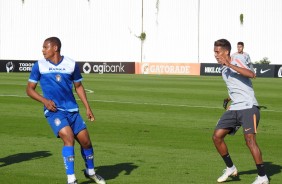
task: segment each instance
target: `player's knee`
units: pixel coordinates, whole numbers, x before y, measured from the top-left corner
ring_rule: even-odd
[[[64,145],[69,146],[73,146],[75,142],[75,140],[73,136],[71,135],[64,135],[62,136],[61,134],[60,136],[64,143]]]
[[[92,147],[91,141],[89,140],[84,140],[80,142],[81,147],[87,149]]]
[[[217,134],[213,134],[212,139],[214,143],[218,143],[222,141],[222,138],[217,136],[215,135]]]

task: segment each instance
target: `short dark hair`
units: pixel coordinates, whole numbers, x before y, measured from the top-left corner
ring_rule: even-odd
[[[237,45],[241,45],[244,46],[244,43],[242,42],[238,42]]]
[[[59,38],[55,37],[50,37],[45,40],[46,41],[51,42],[52,43],[57,46],[58,46],[58,50],[60,53],[61,47],[61,42]]]
[[[219,46],[229,51],[229,55],[230,55],[231,47],[231,45],[229,41],[225,39],[220,39],[214,42],[214,46]]]

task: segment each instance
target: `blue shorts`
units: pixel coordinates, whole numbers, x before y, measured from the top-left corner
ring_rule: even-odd
[[[81,131],[85,129],[86,129],[86,125],[81,116],[79,113],[80,112],[75,112],[61,111],[57,110],[59,111],[53,112],[50,111],[45,114],[45,116],[54,133],[58,138],[59,136],[59,131],[63,128],[67,126],[70,126],[73,131],[74,135],[76,135]]]

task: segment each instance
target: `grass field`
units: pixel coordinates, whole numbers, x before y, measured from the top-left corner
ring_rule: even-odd
[[[96,171],[106,179],[108,184],[141,184],[145,183],[162,184],[215,184],[217,177],[221,175],[225,165],[215,149],[211,138],[216,122],[224,111],[222,107],[222,101],[227,95],[226,87],[220,77],[171,76],[145,75],[92,75],[84,75],[84,86],[88,92],[88,97],[97,119],[95,123],[87,122],[88,127],[95,150],[95,157]],[[61,153],[62,143],[60,139],[55,138],[43,115],[43,108],[41,104],[27,97],[25,93],[25,88],[29,73],[0,73],[0,113],[1,117],[0,140],[0,183],[13,184],[56,184],[67,183]],[[273,184],[282,184],[281,129],[281,101],[282,79],[258,78],[253,81],[258,101],[268,108],[261,111],[261,119],[257,139],[263,154],[267,172]],[[243,138],[241,128],[235,136],[228,136],[226,140],[231,156],[239,171],[239,178],[230,179],[228,183],[241,184],[252,183],[256,176],[256,167]],[[84,164],[80,155],[78,144],[75,145],[76,156],[75,169],[77,178],[80,184],[90,183],[83,175]],[[85,110],[80,101],[78,101],[82,115],[85,117]]]

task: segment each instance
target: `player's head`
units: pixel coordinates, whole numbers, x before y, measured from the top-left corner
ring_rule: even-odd
[[[50,42],[52,46],[56,46],[57,48],[57,52],[60,52],[61,48],[61,42],[59,38],[55,37],[50,37],[46,39],[45,42]]]
[[[214,42],[214,55],[216,59],[220,64],[222,60],[223,58],[224,60],[229,57],[230,57],[231,45],[229,41],[225,39],[220,39]]]
[[[237,46],[238,53],[243,53],[244,45],[244,43],[243,42],[239,42],[238,41]]]
[[[51,37],[49,38],[48,38],[44,41],[43,46],[43,47],[42,51],[45,59],[47,59],[52,60],[50,59],[57,55],[60,55],[61,46],[61,42],[59,38],[55,37]]]
[[[228,55],[230,55],[231,47],[231,45],[229,41],[225,39],[220,39],[214,42],[214,47],[221,47],[221,49],[228,51]]]

